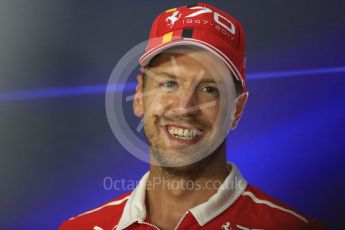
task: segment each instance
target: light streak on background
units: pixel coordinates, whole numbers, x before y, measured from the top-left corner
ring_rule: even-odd
[[[85,95],[98,94],[104,94],[106,89],[106,84],[97,84],[99,85],[94,85],[63,87],[45,88],[41,89],[25,90],[13,92],[0,93],[0,101],[13,100],[26,100],[43,98],[58,97],[81,96]],[[309,69],[297,70],[281,71],[269,72],[255,73],[247,73],[247,80],[263,79],[274,78],[291,77],[311,75],[333,74],[336,73],[345,73],[345,66],[338,67],[327,68]],[[126,87],[118,85],[113,88],[114,91],[118,91],[123,88],[126,90],[134,90],[137,83],[128,83],[124,86]]]

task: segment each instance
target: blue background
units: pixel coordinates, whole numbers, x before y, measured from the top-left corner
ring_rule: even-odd
[[[0,229],[56,229],[63,220],[95,207],[123,193],[114,189],[106,190],[103,184],[104,178],[139,180],[149,166],[128,154],[111,132],[105,113],[105,86],[112,70],[119,59],[131,48],[147,38],[151,22],[158,13],[171,7],[194,3],[194,1],[112,1],[108,0],[100,1],[5,0],[0,3],[0,222]],[[238,1],[212,1],[214,5],[230,13],[243,23],[247,34],[247,64],[249,100],[239,126],[228,137],[228,159],[236,164],[250,183],[305,214],[325,221],[331,229],[345,229],[345,156],[344,134],[345,124],[345,18],[343,1],[278,1],[270,0],[256,1],[242,0]]]

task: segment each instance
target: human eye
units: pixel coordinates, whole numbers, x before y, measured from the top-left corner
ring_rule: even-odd
[[[177,88],[177,83],[174,81],[165,81],[159,85],[164,88],[171,89]]]
[[[200,88],[201,91],[206,93],[209,94],[215,95],[217,94],[218,96],[218,89],[214,87],[210,86],[205,86]]]

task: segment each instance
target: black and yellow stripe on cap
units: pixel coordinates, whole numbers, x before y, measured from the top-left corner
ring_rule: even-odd
[[[182,34],[181,37],[184,38],[192,38],[193,33],[193,29],[191,28],[186,28],[182,30]],[[173,31],[169,32],[163,35],[162,42],[162,44],[168,42],[170,42],[172,40],[173,36]]]
[[[191,28],[186,28],[184,29],[183,29],[182,33],[182,37],[185,38],[192,38],[193,33],[193,29]]]
[[[164,43],[168,42],[172,40],[173,32],[172,30],[171,32],[169,32],[163,35],[162,42],[163,43]]]

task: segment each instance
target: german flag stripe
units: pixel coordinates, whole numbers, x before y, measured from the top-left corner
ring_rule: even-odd
[[[167,33],[163,35],[162,42],[163,43],[164,43],[168,42],[172,40],[173,32],[174,31]]]
[[[182,33],[182,37],[185,38],[192,38],[193,34],[193,29],[191,28],[186,28],[184,29],[183,29]]]

